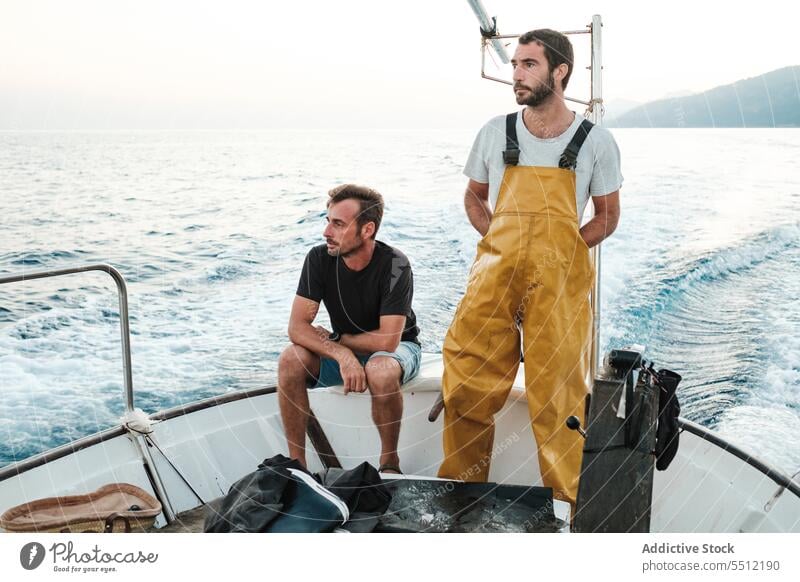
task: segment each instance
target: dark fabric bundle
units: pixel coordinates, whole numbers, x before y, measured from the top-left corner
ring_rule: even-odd
[[[676,455],[679,447],[679,435],[680,431],[678,420],[680,413],[680,406],[676,392],[677,387],[682,377],[676,373],[662,368],[657,374],[657,378],[660,391],[659,398],[659,408],[655,450],[656,460],[656,468],[661,471],[666,470]]]
[[[282,455],[276,455],[260,464],[256,471],[247,475],[232,485],[217,511],[208,510],[204,531],[217,533],[230,532],[312,533],[333,531],[340,528],[350,531],[371,531],[391,501],[391,497],[375,468],[365,463],[351,470],[331,469],[322,474],[324,486],[295,460],[291,460]]]

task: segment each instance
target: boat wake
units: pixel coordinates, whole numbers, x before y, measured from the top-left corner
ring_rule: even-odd
[[[787,447],[785,443],[797,443],[800,432],[800,342],[797,332],[800,327],[800,307],[794,299],[800,282],[800,223],[779,226],[759,233],[736,246],[723,248],[699,257],[657,267],[651,280],[641,278],[616,300],[628,303],[606,311],[613,314],[609,327],[615,331],[607,340],[611,349],[633,343],[645,343],[649,357],[684,374],[684,383],[680,390],[684,416],[729,435],[732,439],[792,473],[800,466],[800,447]],[[785,433],[785,438],[763,438],[766,430],[771,434]]]

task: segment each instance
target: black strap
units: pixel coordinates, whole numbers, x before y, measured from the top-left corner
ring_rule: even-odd
[[[503,160],[506,165],[516,166],[519,162],[520,154],[520,150],[517,138],[516,127],[516,123],[518,112],[507,114],[506,119],[506,148],[503,152]]]
[[[562,154],[559,163],[559,168],[566,169],[570,169],[574,170],[577,164],[577,159],[580,149],[594,124],[587,119],[584,119],[565,150]]]
[[[571,140],[562,154],[559,161],[559,167],[565,169],[575,169],[579,152],[586,138],[594,125],[590,120],[584,119]],[[515,166],[519,164],[520,154],[520,149],[517,137],[516,124],[518,113],[516,112],[506,115],[506,148],[503,152],[503,160],[505,164]]]

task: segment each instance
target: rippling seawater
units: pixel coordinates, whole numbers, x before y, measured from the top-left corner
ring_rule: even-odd
[[[206,132],[0,132],[0,272],[6,274],[100,262],[116,265],[129,281],[135,404],[149,412],[228,391],[273,383],[302,259],[309,247],[321,241],[327,189],[350,180],[373,186],[386,197],[386,214],[379,238],[402,249],[411,259],[415,275],[415,307],[425,351],[437,353],[464,285],[478,238],[463,216],[461,169],[474,131]],[[622,220],[615,235],[603,244],[602,344],[604,349],[645,343],[648,357],[684,375],[681,393],[684,416],[712,428],[790,474],[800,468],[800,242],[800,131],[796,130],[614,130],[623,155]],[[0,466],[115,424],[123,409],[117,302],[112,280],[102,272],[0,287]]]

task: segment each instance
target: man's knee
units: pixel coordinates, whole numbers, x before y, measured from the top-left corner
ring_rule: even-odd
[[[305,347],[295,344],[291,344],[284,349],[279,358],[278,363],[278,373],[279,377],[301,378],[305,379],[319,373],[315,370],[319,367],[319,357]]]
[[[373,393],[386,393],[396,390],[399,385],[401,379],[402,371],[400,364],[393,358],[386,356],[377,356],[370,359],[365,366],[365,371],[368,385]]]
[[[479,378],[472,378],[471,381],[460,384],[454,389],[443,394],[444,405],[445,409],[461,418],[482,422],[492,417],[501,410],[507,400],[509,391],[505,387],[494,390],[487,390],[481,384]]]

